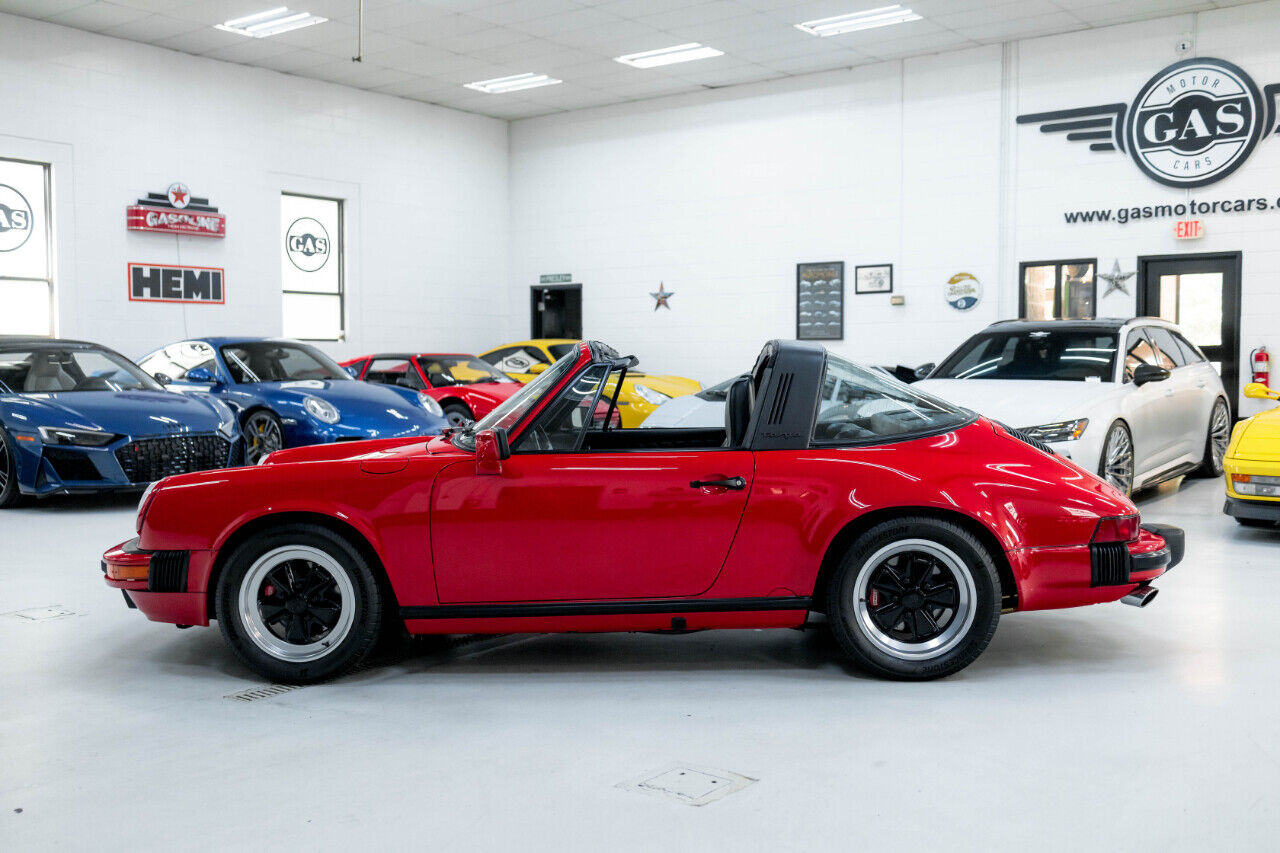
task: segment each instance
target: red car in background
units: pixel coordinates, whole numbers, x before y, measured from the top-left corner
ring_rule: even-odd
[[[496,406],[516,393],[522,385],[474,355],[433,353],[410,354],[369,354],[341,363],[355,378],[377,384],[396,385],[419,391],[435,399],[440,405],[450,425],[455,426],[484,417]]]
[[[153,621],[219,626],[239,659],[268,679],[301,683],[338,676],[363,659],[382,629],[418,634],[638,631],[801,627],[813,612],[823,612],[843,651],[862,668],[885,677],[916,680],[951,675],[973,662],[989,644],[1002,614],[1118,601],[1145,606],[1156,594],[1151,582],[1181,560],[1184,536],[1177,527],[1142,523],[1129,498],[1033,439],[803,342],[767,343],[752,371],[729,384],[723,428],[622,429],[614,421],[618,390],[637,361],[598,343],[583,342],[478,422],[438,438],[378,440],[280,450],[255,467],[179,475],[154,484],[140,501],[136,538],[111,549],[102,557],[107,583]]]

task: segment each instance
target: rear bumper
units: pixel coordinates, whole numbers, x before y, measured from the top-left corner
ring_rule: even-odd
[[[1273,501],[1249,500],[1228,496],[1225,500],[1223,511],[1226,515],[1244,519],[1280,522],[1280,502]]]

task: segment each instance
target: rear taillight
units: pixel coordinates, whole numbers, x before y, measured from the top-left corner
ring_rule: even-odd
[[[1140,530],[1140,517],[1136,515],[1116,517],[1105,517],[1100,519],[1098,523],[1091,541],[1092,543],[1113,542],[1130,542],[1138,539]]]

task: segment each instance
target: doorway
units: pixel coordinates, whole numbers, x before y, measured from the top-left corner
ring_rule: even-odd
[[[1219,372],[1233,412],[1237,410],[1240,387],[1239,350],[1241,252],[1212,254],[1147,256],[1138,258],[1139,283],[1137,297],[1138,316],[1156,316],[1178,324],[1188,339],[1199,347]]]
[[[560,338],[578,340],[582,338],[582,284],[538,285],[531,288],[531,339]]]

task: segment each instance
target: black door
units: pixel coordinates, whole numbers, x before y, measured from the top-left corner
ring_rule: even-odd
[[[1237,408],[1241,386],[1239,364],[1240,288],[1241,253],[1151,256],[1139,258],[1139,282],[1137,305],[1138,315],[1157,316],[1177,323],[1189,339],[1201,349],[1219,372],[1233,409]]]
[[[560,285],[544,285],[531,288],[531,339],[564,338],[577,340],[582,338],[581,284]]]

